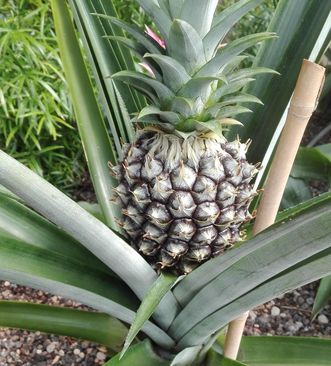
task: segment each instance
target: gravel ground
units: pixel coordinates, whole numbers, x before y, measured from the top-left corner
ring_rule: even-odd
[[[58,366],[92,366],[103,365],[107,357],[107,349],[103,346],[85,341],[80,341],[66,337],[45,334],[38,332],[23,331],[14,329],[0,329],[0,366],[49,366],[53,365]],[[10,283],[6,281],[0,281],[0,300],[14,300],[27,301],[42,304],[48,304],[58,306],[65,306],[79,309],[88,310],[89,308],[78,303],[45,293],[40,291]]]
[[[305,286],[274,300],[267,303],[251,311],[246,324],[245,335],[272,335],[295,336],[308,336],[331,337],[331,301],[323,310],[315,320],[311,320],[311,312],[318,283],[314,283]]]
[[[107,348],[87,341],[78,341],[71,338],[13,329],[0,329],[0,366],[90,366],[103,365],[107,358]],[[316,284],[311,284],[265,304],[251,311],[246,326],[245,335],[286,335],[321,336],[331,337],[331,304],[325,307],[321,315],[316,320],[311,321],[310,316],[316,288]],[[70,307],[88,310],[89,309],[81,304],[39,291],[2,281],[0,285],[0,300],[16,300]]]

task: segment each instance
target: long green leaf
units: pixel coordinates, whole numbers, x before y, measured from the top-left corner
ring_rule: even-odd
[[[213,333],[222,328],[232,320],[246,311],[270,300],[296,288],[328,275],[331,273],[331,248],[322,253],[306,260],[271,279],[244,295],[239,297],[229,304],[215,312],[206,318],[195,327],[188,332],[178,343],[178,347],[185,347],[199,344],[207,339]]]
[[[203,39],[206,55],[208,60],[213,54],[218,45],[219,45],[235,23],[242,18],[244,14],[245,14],[251,10],[262,2],[262,0],[242,0],[237,2],[223,11],[215,17],[213,22],[213,26]]]
[[[281,73],[281,77],[277,76],[264,75],[246,89],[248,93],[256,96],[265,104],[261,106],[250,106],[254,113],[246,116],[242,120],[245,126],[241,128],[232,128],[228,138],[234,138],[238,133],[244,141],[249,138],[253,140],[248,153],[248,160],[255,162],[262,161],[271,142],[277,127],[287,106],[296,82],[303,58],[307,58],[314,62],[318,54],[317,49],[322,47],[325,38],[329,32],[331,24],[330,20],[331,2],[327,1],[314,1],[306,0],[296,1],[280,0],[268,31],[278,34],[278,41],[265,42],[259,51],[255,60],[255,65],[271,68]],[[278,128],[271,147],[273,149],[280,133]],[[263,164],[267,166],[267,161]]]
[[[177,61],[169,56],[151,54],[147,54],[143,57],[145,58],[154,60],[159,66],[162,71],[162,75],[163,81],[171,90],[175,92],[184,84],[189,80],[190,80],[190,76],[186,72],[185,68]]]
[[[3,186],[1,184],[0,187],[0,193],[3,195],[16,200],[17,201],[19,201],[24,202],[21,199],[9,190]]]
[[[138,344],[131,346],[123,357],[121,358],[119,354],[114,357],[103,366],[133,366],[137,365],[152,366],[170,366],[170,362],[162,359],[155,353],[149,341],[145,340],[144,342],[139,342]]]
[[[143,326],[144,324],[151,316],[162,299],[171,288],[177,280],[177,277],[170,274],[162,273],[155,282],[143,300],[136,314],[135,319],[130,328],[127,336],[125,342],[123,349],[121,353],[121,358],[123,356],[136,336]]]
[[[226,260],[227,254],[214,260],[214,265],[219,268],[219,276],[203,288],[185,307],[172,324],[169,333],[177,339],[183,336],[194,326],[210,315],[259,285],[289,268],[331,247],[331,207],[329,203],[323,203],[319,208],[293,219],[285,224],[277,224],[260,234],[244,245],[237,249],[235,258],[229,255],[231,259],[221,266],[219,262]]]
[[[206,366],[249,366],[236,360],[228,359],[217,353],[211,349],[209,353],[208,352],[208,357],[206,362]]]
[[[146,291],[153,282],[156,276],[147,263],[143,261],[141,256],[103,224],[85,211],[85,210],[50,184],[18,162],[0,150],[0,180],[2,184],[25,200],[28,205],[59,226],[66,232],[80,242],[111,268],[118,267],[114,271],[131,283],[132,287],[138,286],[139,293],[146,284]],[[126,267],[127,266],[131,269],[130,273]]]
[[[122,288],[116,283],[116,279],[109,279],[105,275],[94,272],[87,273],[86,268],[83,264],[73,260],[66,259],[58,255],[10,238],[0,236],[0,279],[9,281],[45,291],[83,303],[99,311],[104,312],[121,320],[126,323],[132,324],[135,314],[130,308],[137,308],[135,298],[126,288]],[[166,347],[174,346],[171,338],[158,327],[149,321],[145,323],[142,331],[157,343]]]
[[[122,49],[120,45],[112,45],[109,39],[104,39],[106,28],[111,36],[114,32],[113,26],[107,27],[106,19],[101,19],[93,15],[96,6],[100,5],[105,1],[101,0],[91,0],[84,2],[77,2],[70,0],[69,3],[71,7],[80,36],[83,41],[85,47],[85,51],[89,57],[91,67],[97,86],[98,96],[101,103],[102,109],[109,124],[117,154],[121,157],[122,151],[121,143],[130,141],[134,135],[131,123],[126,124],[123,112],[117,102],[114,87],[114,82],[106,77],[125,68],[134,68],[131,56],[129,52],[125,49],[127,64],[122,62]],[[137,107],[138,100],[135,99],[135,93],[131,91],[129,87],[122,84],[118,86],[125,97],[128,109],[135,111]],[[114,10],[112,4],[108,2],[106,6],[108,11],[113,14]],[[120,30],[115,33],[118,34]]]
[[[327,182],[331,188],[331,144],[325,144],[327,145],[322,145],[315,148],[301,147],[298,152],[289,177],[282,200],[281,205],[282,208],[288,208],[311,198],[312,194],[309,185],[309,181],[315,179],[326,182]]]
[[[109,21],[128,32],[128,33],[142,45],[152,54],[161,54],[163,53],[163,49],[152,39],[142,32],[141,29],[134,25],[132,25],[116,18],[117,17],[112,17],[100,15],[97,16],[104,18],[109,19]]]
[[[331,355],[331,339],[324,339],[301,337],[263,337],[244,337],[242,340],[240,349],[238,359],[246,363],[250,366],[302,366],[300,365],[315,366],[330,365]]]
[[[326,306],[331,299],[331,276],[330,276],[323,278],[320,283],[318,290],[316,294],[315,300],[312,312],[312,314],[314,317],[322,310],[324,306]]]
[[[159,6],[158,2],[154,0],[137,0],[137,1],[141,6],[148,14],[156,24],[158,29],[162,35],[164,39],[167,39],[171,25],[171,21],[170,16],[163,11]]]
[[[1,255],[0,262],[3,269],[8,269],[39,276],[78,287],[99,294],[133,310],[137,309],[139,302],[132,292],[118,279],[110,276],[99,270],[86,267],[87,256],[85,260],[77,258],[71,258],[46,247],[41,247],[0,234],[0,249]]]
[[[179,18],[191,24],[196,30],[202,38],[206,35],[210,28],[213,20],[215,11],[218,4],[218,0],[206,0],[202,2],[199,0],[186,0],[183,5],[181,11]]]
[[[247,249],[249,253],[252,248],[249,241],[244,243],[240,248],[234,249],[216,259],[219,265],[215,265],[212,260],[199,267],[183,279],[174,289],[174,294],[182,306],[185,306],[189,301],[199,290],[203,288],[214,279],[217,277],[223,267],[228,265],[230,261],[235,261],[238,249],[239,250]],[[331,193],[325,193],[306,202],[302,203],[295,207],[283,211],[278,214],[276,221],[276,223],[280,223],[292,220],[294,218],[306,212],[311,212],[316,209],[321,205],[330,205],[331,201]],[[251,237],[252,224],[245,228],[249,239]]]
[[[331,192],[326,192],[316,197],[310,199],[295,206],[282,211],[278,213],[277,217],[275,222],[277,223],[285,221],[290,220],[297,215],[302,213],[306,210],[312,210],[323,202],[331,204]]]
[[[200,355],[202,349],[202,345],[192,347],[188,347],[177,353],[170,365],[171,366],[184,366],[189,365],[196,366],[202,363],[198,361],[202,361]]]
[[[11,301],[0,301],[0,326],[3,327],[17,328],[67,336],[92,341],[105,345],[116,352],[119,352],[125,339],[128,329],[119,321],[104,313],[92,312],[53,306]]]
[[[124,69],[129,70],[133,70],[135,66],[133,58],[127,50],[116,42],[112,42],[103,36],[124,36],[123,31],[115,28],[109,20],[94,15],[93,13],[102,14],[108,16],[116,16],[116,12],[112,2],[104,0],[89,0],[82,2],[76,2],[76,6],[79,7],[82,22],[85,26],[90,42],[90,46],[94,49],[95,60],[99,67],[104,78]],[[143,100],[133,91],[125,85],[116,85],[123,96],[128,112],[132,113],[142,108],[145,104]]]
[[[168,0],[169,4],[169,8],[173,19],[179,18],[181,10],[185,0]]]
[[[122,81],[130,85],[140,91],[144,93],[157,103],[157,99],[163,104],[167,104],[167,102],[171,100],[174,96],[173,92],[166,86],[160,82],[151,77],[139,72],[127,71],[122,71],[113,75],[113,79]]]
[[[116,159],[115,153],[108,135],[101,112],[98,105],[84,60],[79,45],[65,0],[51,0],[53,12],[54,22],[58,41],[64,69],[76,116],[79,130],[96,194],[108,224],[112,228],[117,229],[116,216],[118,217],[118,208],[109,202],[112,195],[112,188],[116,185],[116,181],[110,177],[108,166],[108,161],[115,163]]]
[[[106,226],[49,183],[0,150],[0,183],[25,200],[27,204],[76,239],[116,273],[135,293],[141,300],[157,278],[156,274],[144,259],[122,239],[115,234]],[[179,306],[170,292],[162,301],[155,314],[159,322],[168,326],[173,319]]]
[[[313,148],[301,147],[297,154],[291,173],[291,177],[309,180],[315,179],[320,180],[331,181],[331,155],[330,157],[322,152],[319,148]],[[328,147],[330,150],[331,144],[327,144],[322,147],[326,152]]]
[[[286,186],[285,191],[283,195],[280,207],[283,209],[289,208],[297,205],[312,198],[312,194],[307,183],[303,179],[294,178],[290,176],[288,179]]]
[[[248,35],[238,39],[219,49],[214,57],[199,70],[196,75],[200,77],[217,74],[222,68],[224,66],[236,56],[240,54],[247,49],[255,45],[260,42],[270,39],[275,38],[275,34],[270,32],[265,32],[263,33],[259,33]]]
[[[109,268],[78,242],[36,213],[19,202],[0,193],[0,233],[5,233],[25,242],[67,257],[71,259],[79,260],[87,266],[104,272],[110,275],[115,275]]]
[[[78,204],[88,212],[102,222],[105,223],[105,219],[103,215],[99,204],[95,203],[92,203],[84,201],[78,201]]]
[[[186,70],[188,74],[192,75],[195,70],[205,63],[205,58],[203,44],[201,38],[195,29],[188,23],[182,20],[177,19],[173,21],[170,31],[169,38],[169,44],[167,44],[168,50],[168,54],[182,64]]]

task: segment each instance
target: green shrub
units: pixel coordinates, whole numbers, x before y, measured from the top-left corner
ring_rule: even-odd
[[[232,36],[236,38],[242,36],[258,32],[262,32],[266,30],[268,26],[279,1],[280,0],[267,0],[257,7],[251,12],[244,17],[243,17],[241,21],[235,25],[232,31]],[[238,0],[220,0],[219,5],[219,10],[222,10],[234,4]]]
[[[113,0],[113,4],[117,11],[119,18],[131,23],[132,22],[136,23],[138,26],[142,27],[146,24],[151,26],[151,22],[149,17],[147,17],[145,13],[135,0]]]
[[[52,17],[48,0],[0,0],[0,7],[0,143],[1,147],[57,186],[71,192],[79,177],[85,169],[84,162],[79,144],[79,140],[74,124],[72,109],[67,90],[54,32]]]

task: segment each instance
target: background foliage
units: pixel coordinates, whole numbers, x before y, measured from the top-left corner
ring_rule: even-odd
[[[66,191],[72,191],[81,175],[85,169],[85,165],[79,139],[76,132],[72,110],[63,74],[62,67],[53,27],[53,21],[48,1],[42,0],[0,0],[0,58],[0,146],[12,155],[54,184]]]

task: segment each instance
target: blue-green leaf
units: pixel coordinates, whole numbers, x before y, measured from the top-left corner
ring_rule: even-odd
[[[201,98],[204,102],[209,95],[211,88],[211,84],[216,80],[220,80],[220,78],[211,76],[207,77],[197,77],[188,81],[182,88],[178,93],[178,95],[187,98],[188,98],[194,99]]]
[[[174,93],[179,89],[186,83],[190,80],[190,77],[183,66],[177,61],[173,58],[168,56],[163,55],[149,54],[145,54],[144,57],[145,58],[154,60],[159,66],[162,71],[162,76],[164,84],[170,88]]]
[[[139,28],[137,26],[129,24],[125,22],[114,17],[106,16],[107,15],[98,14],[99,17],[104,17],[109,20],[116,25],[126,31],[132,36],[143,46],[151,53],[155,54],[159,54],[163,53],[163,49],[152,39]]]
[[[169,2],[169,6],[172,17],[172,19],[174,19],[179,18],[181,11],[183,5],[185,0],[168,0]]]
[[[176,113],[171,111],[162,111],[158,108],[156,107],[151,105],[146,107],[141,111],[137,117],[138,120],[140,120],[147,116],[150,116],[157,115],[161,118],[164,118],[171,123],[175,123],[179,121],[180,116]]]
[[[196,76],[203,76],[214,75],[218,73],[222,68],[225,65],[236,56],[240,54],[247,49],[255,45],[260,42],[270,39],[275,38],[275,33],[264,32],[251,35],[248,35],[238,39],[219,49],[214,57],[208,62],[197,72]]]
[[[219,262],[219,266],[212,262],[214,261],[209,261],[204,264],[191,273],[178,284],[174,290],[174,294],[183,307],[185,306],[199,290],[203,288],[214,279],[215,279],[223,266],[229,265],[229,261],[236,260],[237,255],[236,251],[245,249],[249,251],[253,248],[245,243],[241,248],[234,249],[215,259],[215,261]],[[311,212],[318,209],[321,205],[326,206],[331,204],[331,192],[328,192],[312,199],[297,206],[281,212],[277,215],[276,223],[280,224],[291,220],[305,213]]]
[[[142,73],[131,71],[121,71],[112,76],[114,79],[118,79],[131,85],[135,88],[140,91],[153,100],[154,103],[158,105],[159,103],[163,104],[167,104],[174,96],[173,92],[163,84],[155,79],[148,76]]]
[[[0,301],[0,327],[7,327],[38,331],[92,341],[105,345],[114,351],[119,352],[125,339],[128,329],[119,321],[104,313],[85,311],[60,307],[15,301]]]
[[[177,19],[173,21],[170,31],[169,38],[169,44],[167,44],[167,47],[169,55],[179,61],[190,75],[205,63],[205,58],[202,40],[196,30],[188,23],[184,21]]]
[[[218,0],[203,0],[205,1],[197,0],[186,0],[183,5],[181,11],[179,18],[191,24],[202,38],[205,36],[210,29],[218,3]]]
[[[315,300],[312,312],[312,314],[314,317],[322,310],[324,306],[326,306],[331,299],[331,276],[330,276],[323,278],[320,283],[318,290],[316,294]]]
[[[144,341],[130,347],[124,356],[121,359],[120,354],[115,356],[108,361],[104,366],[149,366],[170,366],[170,362],[162,359],[155,353],[149,340]]]
[[[159,6],[158,2],[154,0],[137,0],[137,1],[141,6],[149,15],[155,23],[156,24],[158,29],[161,33],[164,39],[167,39],[170,30],[171,24],[171,20],[168,14],[163,11]]]
[[[145,322],[149,319],[158,305],[162,299],[171,288],[177,280],[178,280],[176,276],[166,273],[161,273],[160,275],[146,295],[137,311],[135,319],[130,328],[127,336],[125,342],[123,349],[121,353],[121,359],[125,353],[136,336],[143,326]]]
[[[68,7],[64,0],[51,0],[53,12],[54,22],[63,64],[77,120],[77,123],[85,152],[89,169],[98,200],[101,206],[108,225],[115,230],[119,230],[119,226],[116,222],[116,217],[118,214],[118,208],[110,202],[109,198],[112,194],[112,189],[117,183],[114,178],[110,177],[107,164],[109,160],[115,163],[116,159],[116,152],[113,146],[105,125],[102,113],[99,107],[85,62],[80,49],[79,41],[76,35],[74,27]]]
[[[325,339],[305,337],[279,337],[275,336],[269,337],[263,336],[261,337],[243,337],[238,357],[238,359],[246,363],[250,366],[301,366],[305,365],[310,366],[322,366],[330,365],[331,355],[331,339]]]
[[[203,41],[207,59],[210,59],[214,53],[218,45],[219,45],[235,23],[241,19],[244,15],[262,2],[264,0],[242,0],[237,2],[223,11],[214,18],[212,27],[208,33],[204,38]]]

